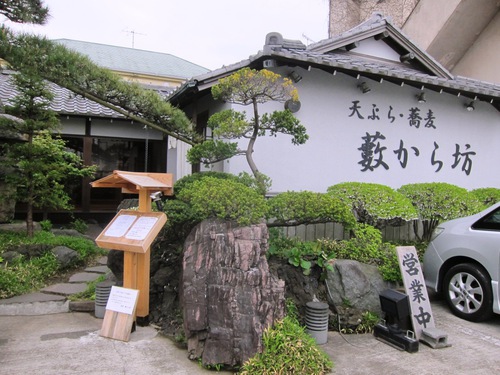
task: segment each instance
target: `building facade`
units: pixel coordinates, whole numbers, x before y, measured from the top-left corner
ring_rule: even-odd
[[[196,82],[188,82],[172,95],[169,100],[184,109],[189,117],[204,119],[230,105],[211,99],[210,88],[219,79],[241,68],[269,69],[286,77],[295,77],[301,105],[295,115],[306,127],[310,138],[305,145],[294,146],[285,135],[258,139],[255,145],[254,158],[260,171],[273,179],[272,193],[306,190],[325,192],[328,187],[337,183],[351,181],[380,183],[396,188],[408,183],[427,182],[447,182],[470,189],[482,187],[500,187],[500,176],[495,171],[496,149],[500,144],[500,86],[476,80],[456,77],[431,56],[413,43],[389,20],[377,14],[369,20],[341,35],[307,46],[299,42],[285,39],[278,33],[269,33],[263,50],[242,62],[196,77]],[[235,157],[215,165],[213,169],[237,174],[249,170],[244,157]],[[281,103],[268,103],[260,109],[267,112],[284,108]],[[238,110],[249,112],[247,107],[233,106]]]

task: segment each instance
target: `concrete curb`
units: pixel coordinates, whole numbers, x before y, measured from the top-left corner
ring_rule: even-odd
[[[44,294],[46,293],[34,293],[26,295],[19,296],[3,300],[0,300],[0,316],[14,316],[12,315],[27,316],[53,314],[69,312],[69,301],[63,296]]]

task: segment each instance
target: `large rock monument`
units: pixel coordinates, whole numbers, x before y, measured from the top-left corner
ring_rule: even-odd
[[[204,366],[215,365],[238,366],[263,349],[261,339],[263,331],[284,316],[285,302],[285,283],[270,273],[265,255],[268,249],[268,230],[265,224],[240,227],[233,223],[216,220],[206,220],[195,227],[185,242],[183,263],[182,294],[183,298],[184,324],[190,359],[201,359]]]

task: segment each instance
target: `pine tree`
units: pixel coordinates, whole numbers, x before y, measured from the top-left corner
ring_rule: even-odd
[[[6,167],[13,172],[6,176],[7,182],[17,187],[17,202],[26,203],[27,211],[26,219],[28,236],[33,236],[33,208],[40,208],[71,209],[70,199],[65,189],[65,182],[72,177],[78,177],[91,176],[96,168],[83,166],[80,158],[75,154],[66,150],[65,143],[60,137],[51,135],[59,128],[59,122],[57,114],[49,109],[52,94],[48,88],[46,82],[35,74],[22,74],[18,73],[11,76],[19,93],[5,111],[23,121],[5,119],[0,120],[0,130],[18,134],[23,141],[4,146],[5,157],[4,162]]]

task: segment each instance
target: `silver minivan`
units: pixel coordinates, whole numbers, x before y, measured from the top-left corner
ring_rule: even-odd
[[[424,255],[423,266],[424,277],[427,287],[436,292],[443,294],[452,312],[461,318],[471,321],[482,321],[491,317],[493,313],[500,314],[499,274],[500,270],[500,202],[477,214],[445,222],[439,225],[434,231],[430,242]]]

